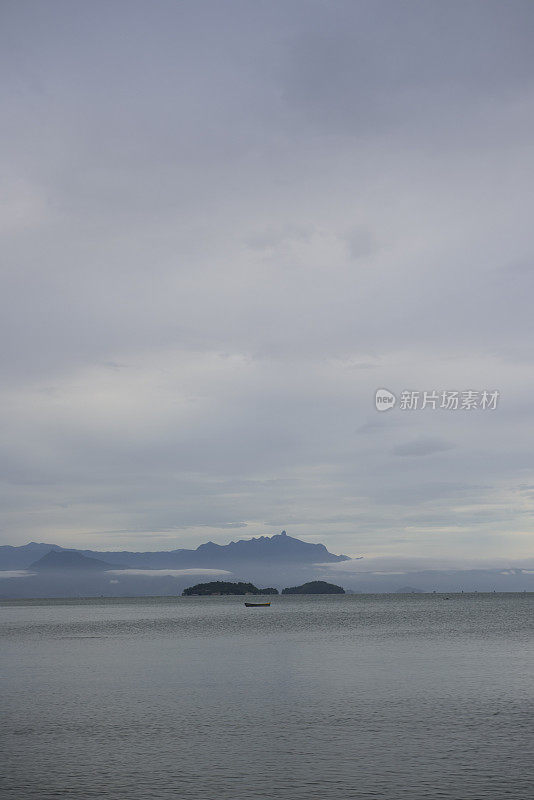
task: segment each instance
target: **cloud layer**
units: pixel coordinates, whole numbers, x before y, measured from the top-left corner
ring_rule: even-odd
[[[19,545],[31,539],[90,548],[154,549],[195,546],[209,538],[222,543],[241,535],[287,531],[348,554],[444,557],[525,556],[532,550],[533,434],[532,303],[534,280],[531,227],[534,101],[533,8],[530,2],[274,2],[119,2],[80,4],[7,1],[2,10],[3,125],[0,132],[3,186],[0,221],[4,258],[0,321],[2,350],[1,539]],[[372,400],[377,387],[401,390],[500,390],[496,411],[375,411]]]

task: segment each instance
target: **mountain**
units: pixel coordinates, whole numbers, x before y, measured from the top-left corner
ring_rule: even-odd
[[[331,554],[323,544],[314,544],[294,538],[284,532],[271,536],[265,536],[218,545],[208,541],[194,550],[180,549],[156,552],[99,551],[69,549],[54,544],[33,542],[19,547],[0,545],[0,598],[126,596],[178,595],[187,587],[200,580],[221,579],[253,583],[257,586],[297,587],[309,581],[324,580],[336,583],[342,579],[346,592],[377,593],[401,591],[446,592],[534,592],[534,568],[531,560],[503,567],[460,569],[391,567],[386,569],[379,563],[355,561],[349,564],[347,556]],[[112,574],[109,569],[122,570]]]
[[[30,565],[29,569],[33,571],[44,571],[69,572],[73,570],[82,571],[93,571],[98,570],[102,571],[117,568],[99,559],[87,557],[75,551],[67,551],[69,550],[56,551],[52,550]]]
[[[270,537],[263,536],[249,540],[242,540],[224,545],[218,545],[212,542],[200,545],[193,553],[195,564],[207,566],[210,562],[220,567],[229,562],[236,562],[259,561],[264,564],[272,562],[283,563],[333,563],[348,560],[348,556],[331,554],[324,545],[310,543],[288,536],[285,530],[278,534]]]
[[[43,543],[32,542],[18,547],[9,545],[0,546],[0,570],[22,569],[26,569],[36,560],[53,550],[64,550],[61,546],[49,543]]]
[[[347,556],[331,554],[323,544],[314,544],[289,536],[284,531],[279,534],[232,542],[227,545],[218,545],[212,542],[202,544],[194,550],[180,549],[156,552],[100,551],[68,549],[44,543],[30,543],[21,547],[0,546],[0,598],[42,597],[157,596],[177,595],[204,575],[223,575],[235,581],[270,587],[295,585],[321,577],[329,567],[348,560]],[[122,570],[111,574],[110,569]]]
[[[184,569],[197,567],[234,569],[246,568],[247,564],[256,564],[265,568],[276,565],[285,567],[291,565],[325,563],[335,563],[348,560],[348,556],[331,554],[324,545],[309,543],[287,535],[285,531],[272,537],[265,536],[232,542],[227,545],[220,545],[210,542],[198,546],[195,550],[179,549],[169,551],[147,552],[114,551],[104,552],[85,550],[67,549],[54,545],[34,542],[20,547],[6,546],[0,547],[0,570],[19,569],[27,569],[37,559],[53,550],[57,552],[79,553],[89,558],[96,558],[116,567],[127,567],[141,569]]]

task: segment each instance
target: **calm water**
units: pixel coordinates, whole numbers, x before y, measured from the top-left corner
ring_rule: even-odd
[[[214,800],[379,798],[383,800],[530,800],[534,795],[533,595],[391,596],[275,597],[270,608],[246,609],[239,598],[200,598],[18,602],[0,604],[2,676],[2,786],[8,799],[80,798]]]

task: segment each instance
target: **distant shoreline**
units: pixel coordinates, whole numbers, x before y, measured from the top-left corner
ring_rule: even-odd
[[[175,595],[130,595],[124,596],[48,597],[32,598],[0,598],[0,606],[23,604],[34,604],[54,602],[74,605],[88,601],[95,602],[113,602],[130,601],[143,602],[161,600],[168,602],[186,602],[202,600],[219,601],[231,598],[242,603],[244,595],[193,595],[189,596]],[[343,595],[337,594],[297,594],[269,596],[272,602],[291,602],[299,598],[323,598],[345,600],[352,598],[381,597],[391,596],[399,600],[416,597],[437,599],[446,597],[455,598],[482,597],[523,596],[534,596],[534,591],[518,590],[514,591],[468,592],[423,592],[409,593],[387,592],[348,592]]]

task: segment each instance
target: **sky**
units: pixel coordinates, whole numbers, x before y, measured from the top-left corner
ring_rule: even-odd
[[[157,0],[151,3],[134,0],[2,0],[0,8],[0,115],[2,279],[1,306],[0,543],[19,545],[33,540],[94,549],[160,550],[286,532],[355,557],[472,563],[528,558],[533,552],[534,462],[533,240],[534,6],[530,1],[294,0]],[[429,392],[499,391],[497,408],[402,408],[402,391]],[[395,408],[376,410],[374,393],[381,387],[397,395]]]

